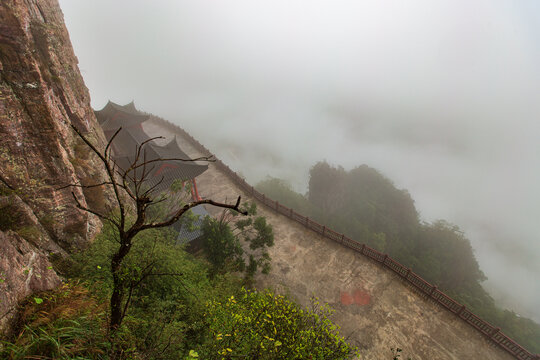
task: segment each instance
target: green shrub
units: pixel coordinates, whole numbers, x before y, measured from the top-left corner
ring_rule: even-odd
[[[106,322],[106,315],[105,308],[101,302],[89,293],[88,289],[78,283],[68,283],[53,291],[31,296],[22,303],[19,314],[20,318],[16,330],[16,337],[11,341],[2,341],[0,347],[0,358],[7,359],[107,359],[109,344],[103,327]]]
[[[350,345],[338,333],[339,328],[329,320],[329,316],[332,312],[326,304],[322,306],[313,298],[312,310],[303,309],[283,296],[274,294],[270,291],[260,292],[243,290],[239,297],[232,296],[223,301],[213,300],[207,302],[204,318],[207,324],[208,334],[205,344],[196,349],[201,358],[208,359],[220,358],[229,359],[237,358],[248,359],[325,359],[332,360],[347,359],[358,350]]]

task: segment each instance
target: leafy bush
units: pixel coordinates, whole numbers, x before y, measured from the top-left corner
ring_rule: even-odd
[[[269,273],[271,259],[267,249],[274,245],[274,236],[272,226],[266,222],[265,218],[261,216],[256,217],[256,205],[252,202],[244,206],[249,215],[240,219],[232,211],[224,211],[218,220],[208,217],[204,219],[202,228],[203,232],[203,248],[211,267],[211,277],[218,273],[233,272],[245,272],[246,279],[250,280],[259,269],[265,274]]]
[[[346,359],[356,352],[356,348],[350,346],[338,333],[338,327],[331,322],[328,317],[333,312],[326,306],[320,306],[316,299],[313,300],[313,310],[303,309],[283,296],[275,294],[268,290],[264,292],[248,291],[243,289],[239,297],[232,296],[223,301],[213,300],[207,302],[204,316],[208,330],[206,342],[196,350],[205,359],[223,358],[228,359],[238,358],[247,359],[326,359],[333,360]]]

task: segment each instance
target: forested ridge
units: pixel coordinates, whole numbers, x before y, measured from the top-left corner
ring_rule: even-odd
[[[470,242],[459,227],[441,219],[431,223],[422,221],[410,195],[406,190],[397,189],[392,182],[375,169],[363,164],[347,172],[343,167],[329,165],[327,162],[320,162],[311,167],[308,191],[305,195],[295,192],[286,181],[270,178],[259,183],[256,188],[266,195],[295,210],[355,240],[368,245],[394,258],[433,284],[486,320],[499,327],[509,336],[533,352],[540,353],[540,325],[529,319],[521,317],[514,312],[497,307],[493,299],[484,289],[481,284],[486,278],[479,266]]]

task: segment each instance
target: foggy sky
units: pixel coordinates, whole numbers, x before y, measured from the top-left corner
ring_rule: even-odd
[[[485,0],[469,1],[298,1],[233,1],[146,1],[60,0],[66,22],[94,108],[101,109],[109,99],[122,104],[134,100],[139,108],[180,124],[253,184],[268,175],[289,180],[298,191],[305,192],[309,167],[321,159],[350,168],[364,163],[377,168],[398,186],[409,190],[424,221],[442,218],[459,225],[471,241],[495,298],[540,321],[540,159],[540,3],[534,0],[510,1]]]

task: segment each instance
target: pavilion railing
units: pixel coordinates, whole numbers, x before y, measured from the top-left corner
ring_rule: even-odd
[[[474,314],[463,305],[456,301],[412,271],[387,255],[349,238],[343,234],[338,233],[315,221],[298,213],[292,209],[273,200],[258,191],[220,160],[216,159],[215,164],[218,169],[226,174],[249,195],[273,210],[299,223],[309,229],[329,239],[337,242],[360,253],[392,271],[427,297],[454,314],[484,335],[491,341],[515,357],[520,360],[540,360],[540,355],[531,353],[500,331],[500,328],[494,326]],[[163,119],[155,117],[154,120],[164,127],[187,138],[197,150],[206,155],[213,155],[208,149],[183,129]]]

